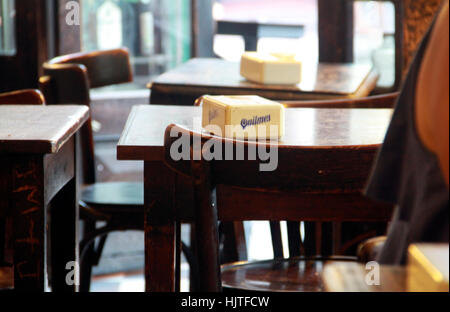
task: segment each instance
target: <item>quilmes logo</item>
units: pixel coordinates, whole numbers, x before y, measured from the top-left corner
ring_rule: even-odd
[[[267,115],[267,116],[260,117],[256,116],[252,118],[254,119],[245,119],[245,118],[241,120],[241,125],[244,130],[249,126],[254,126],[262,124],[271,122],[271,115]]]

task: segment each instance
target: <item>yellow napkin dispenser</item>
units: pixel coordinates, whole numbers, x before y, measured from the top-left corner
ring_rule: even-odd
[[[293,85],[301,83],[302,73],[302,63],[292,54],[282,54],[280,53],[264,54],[256,52],[247,52],[242,55],[241,62],[241,75],[250,81],[263,84]]]
[[[212,96],[206,95],[201,98],[203,108],[202,119],[203,128],[216,135],[231,138],[242,139],[257,140],[272,140],[281,138],[284,134],[285,128],[285,109],[282,104],[257,96]]]

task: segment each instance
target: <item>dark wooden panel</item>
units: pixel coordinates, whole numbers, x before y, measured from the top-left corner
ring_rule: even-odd
[[[15,158],[12,168],[13,172],[13,181],[11,206],[14,217],[14,231],[13,235],[14,239],[14,265],[15,289],[23,291],[44,291],[47,277],[47,265],[45,261],[46,239],[46,229],[47,215],[44,203],[44,188],[43,184],[44,178],[43,160],[42,156],[26,157],[18,157]]]
[[[53,197],[75,176],[75,165],[74,161],[75,149],[75,137],[72,137],[60,150],[57,154],[49,154],[44,156],[44,177],[45,193],[44,191],[45,204],[48,204]]]
[[[34,0],[20,1],[16,1],[16,36],[17,54],[13,56],[0,56],[0,92],[31,88],[37,88],[41,64],[49,58],[47,31],[47,5],[49,1],[45,0]]]
[[[354,32],[353,27],[353,1],[343,0],[318,0],[319,22],[319,62],[353,62],[353,36]]]
[[[144,186],[146,191],[144,195],[145,216],[146,268],[146,290],[153,292],[170,292],[175,290],[175,221],[168,216],[174,216],[174,190],[175,174],[161,163],[145,163],[144,174]],[[164,284],[157,282],[161,280],[166,280]]]
[[[375,203],[364,197],[361,193],[343,194],[338,192],[333,194],[313,193],[302,193],[297,191],[287,192],[276,191],[272,192],[266,189],[262,190],[245,189],[225,187],[219,187],[217,191],[219,214],[219,219],[226,221],[266,220],[279,221],[287,220],[296,221],[346,221],[353,222],[364,221],[379,222],[388,221],[392,218],[393,207],[390,205],[384,205]],[[220,209],[220,207],[234,207],[231,209]],[[324,203],[334,203],[331,205],[324,205]]]

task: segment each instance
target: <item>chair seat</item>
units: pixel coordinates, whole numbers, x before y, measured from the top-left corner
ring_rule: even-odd
[[[99,206],[103,207],[108,206],[116,206],[116,208],[123,207],[129,207],[133,208],[133,206],[137,209],[141,210],[144,203],[144,188],[143,183],[135,182],[111,182],[107,183],[98,183],[86,186],[82,189],[81,196],[81,200],[90,206]]]
[[[343,262],[356,261],[356,258],[351,257],[312,258],[308,259],[299,256],[299,258],[281,259],[263,261],[229,264],[222,266],[222,272],[221,277],[224,290],[249,291],[276,292],[323,292],[325,289],[322,279],[322,275],[325,263],[336,262]]]

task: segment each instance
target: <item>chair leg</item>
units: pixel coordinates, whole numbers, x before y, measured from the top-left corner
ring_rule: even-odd
[[[90,292],[90,287],[92,275],[92,268],[94,264],[95,260],[95,252],[94,243],[88,246],[86,251],[85,251],[84,255],[81,259],[80,274],[80,292]],[[90,233],[95,230],[95,222],[91,221],[84,221],[83,236],[84,237]]]
[[[280,222],[278,221],[271,221],[270,223],[270,227],[274,257],[275,259],[280,258],[284,258],[283,246],[282,244],[281,229]]]
[[[301,223],[297,222],[288,221],[287,224],[288,235],[289,249],[289,256],[292,257],[298,257],[301,255],[300,224]]]
[[[97,266],[99,264],[104,247],[105,246],[108,235],[103,235],[105,236],[101,236],[100,239],[99,243],[96,249],[95,250],[95,256],[93,260],[93,266]],[[93,247],[96,244],[92,244]]]
[[[316,241],[316,223],[314,222],[304,222],[305,229],[304,246],[305,251],[305,256],[312,256],[316,255],[316,246],[317,248]]]
[[[191,224],[190,235],[190,247],[187,247],[182,241],[183,252],[189,264],[190,268],[190,291],[195,292],[199,290],[199,284],[198,275],[199,277],[198,263],[197,259],[195,255],[197,255],[196,242],[195,232],[196,232],[195,228],[195,224]]]
[[[223,245],[223,249],[221,257],[221,264],[234,262],[241,261],[245,261],[248,259],[247,252],[246,244],[244,227],[243,222],[222,222],[222,229],[224,238]]]
[[[6,221],[4,218],[0,218],[0,266],[4,264],[6,262],[5,259],[5,251],[6,245],[5,246],[6,227]]]

